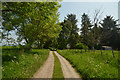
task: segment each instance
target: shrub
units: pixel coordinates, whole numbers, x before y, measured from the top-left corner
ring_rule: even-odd
[[[87,46],[82,43],[77,43],[75,46],[76,49],[88,49],[88,46]]]
[[[56,48],[50,47],[48,48],[52,51],[56,51],[58,49]]]

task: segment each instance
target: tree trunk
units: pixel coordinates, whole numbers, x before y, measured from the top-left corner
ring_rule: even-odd
[[[24,37],[24,38],[28,45],[28,41],[26,37]]]
[[[101,50],[101,56],[102,54],[102,48]]]
[[[85,53],[87,51],[85,47]]]
[[[113,49],[112,50],[113,57],[115,57]]]

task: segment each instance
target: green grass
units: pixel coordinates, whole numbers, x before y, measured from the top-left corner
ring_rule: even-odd
[[[63,79],[64,78],[62,70],[60,61],[59,60],[55,54],[56,53],[52,53],[54,54],[54,66],[53,79],[54,80],[54,79],[57,80],[56,78],[60,78]]]
[[[103,51],[103,53],[101,56],[101,51],[97,50],[94,52],[90,50],[86,52],[83,49],[81,53],[81,50],[76,50],[72,49],[74,50],[58,50],[58,52],[68,60],[70,61],[70,62],[82,76],[84,78],[118,78],[118,64],[119,66],[118,61],[118,51],[114,51],[115,55],[115,58],[114,56],[113,58],[112,51]]]
[[[24,52],[18,48],[3,48],[2,53],[2,78],[29,78],[33,77],[34,73],[41,67],[46,60],[49,54],[49,50],[41,49],[42,50],[38,49],[33,49],[28,52]]]

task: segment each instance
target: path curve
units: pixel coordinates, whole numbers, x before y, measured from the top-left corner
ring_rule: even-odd
[[[44,62],[43,66],[41,66],[39,70],[34,74],[33,78],[52,78],[54,66],[54,56],[52,52],[53,51],[50,51],[49,56],[45,63]]]
[[[83,79],[80,79],[81,77],[79,75],[74,69],[68,61],[63,57],[55,51],[54,52],[58,58],[61,64],[62,69],[64,77],[65,78],[79,78],[79,79],[81,80]]]

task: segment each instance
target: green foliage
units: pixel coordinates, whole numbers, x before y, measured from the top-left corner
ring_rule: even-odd
[[[47,40],[51,40],[52,42],[52,39],[57,37],[58,36],[61,29],[61,27],[59,25],[58,17],[59,15],[57,11],[60,6],[58,2],[37,2],[33,3],[29,2],[18,2],[12,3],[4,2],[3,5],[3,14],[2,12],[3,20],[3,29],[9,31],[17,29],[18,40],[20,42],[25,39],[27,46],[31,47],[32,43],[33,45],[36,41],[41,43],[36,45],[40,46],[39,47],[43,48],[44,45]]]
[[[81,23],[82,21],[81,28],[82,26],[81,31],[81,36],[83,37],[83,41],[82,42],[87,45],[90,46],[91,44],[90,43],[90,39],[89,41],[90,37],[90,33],[89,35],[92,25],[90,19],[88,15],[84,13],[81,18],[82,18]]]
[[[75,49],[88,49],[88,47],[82,43],[78,42],[80,43],[78,43],[75,45]]]
[[[58,42],[58,48],[63,49],[65,49],[68,43],[69,45],[70,43],[70,48],[73,48],[76,43],[77,43],[79,38],[78,39],[79,35],[78,36],[79,27],[78,29],[76,24],[77,22],[76,15],[72,14],[68,14],[66,18],[65,16],[64,22],[61,23],[62,29],[62,30],[59,35]]]
[[[59,49],[63,49],[66,48],[66,47],[68,43],[69,38],[71,31],[72,26],[70,21],[64,20],[65,21],[61,23],[62,29],[62,30],[59,35],[58,42],[58,47]]]
[[[92,25],[90,29],[89,35],[87,36],[89,36],[87,40],[88,40],[88,45],[91,49],[95,50],[93,49],[96,49],[95,45],[97,45],[97,47],[100,43],[100,38],[103,38],[101,36],[99,22],[100,24],[100,19],[102,12],[101,14],[100,10],[95,10],[94,16],[92,21]]]
[[[54,63],[54,69],[53,76],[53,80],[58,80],[55,78],[64,78],[62,70],[60,61],[59,60],[55,54],[54,52],[54,60],[55,58]]]
[[[118,78],[118,64],[119,66],[118,61],[118,55],[120,52],[118,54],[118,51],[114,51],[116,57],[113,57],[112,52],[113,51],[103,51],[103,53],[101,56],[101,52],[100,50],[96,50],[95,52],[91,50],[87,51],[89,52],[82,51],[81,53],[81,50],[58,50],[58,52],[68,60],[70,61],[70,62],[82,76],[84,78],[88,78],[86,79],[91,78]],[[84,53],[86,54],[83,54]]]
[[[19,47],[21,46],[2,46],[2,49],[16,49],[16,50],[21,48]]]
[[[51,47],[48,48],[52,51],[56,51],[58,49]]]
[[[3,58],[2,63],[2,77],[5,78],[28,78],[33,77],[34,73],[41,67],[46,60],[48,56],[49,50],[43,50],[33,49],[27,52],[22,52],[24,51],[14,48],[10,48],[6,47],[8,48],[3,48],[2,53],[2,60]]]
[[[90,35],[90,39],[89,37],[90,41],[90,45],[89,45],[93,50],[94,48],[97,49],[100,44],[101,46],[100,39],[102,39],[100,29],[101,31],[100,25],[99,27],[96,23],[93,28],[91,30]],[[100,49],[100,48],[99,47],[99,49]]]
[[[102,27],[101,32],[102,36],[101,43],[104,45],[108,45],[113,47],[114,48],[119,48],[120,46],[119,39],[120,41],[120,32],[119,34],[120,30],[117,23],[119,21],[112,18],[114,17],[110,16],[106,16],[102,21],[101,25]]]
[[[70,44],[70,48],[73,48],[74,46],[78,41],[78,34],[79,28],[77,26],[78,19],[77,21],[76,16],[75,14],[68,14],[66,18],[66,20],[71,22],[71,28],[70,32],[71,30],[68,42]]]

